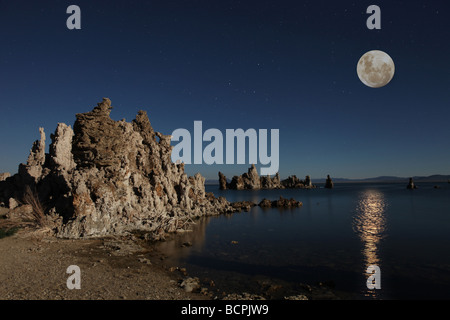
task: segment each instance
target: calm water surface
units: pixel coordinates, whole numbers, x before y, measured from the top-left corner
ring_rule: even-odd
[[[207,186],[207,191],[219,196],[224,196],[230,201],[250,200],[258,203],[264,198],[274,200],[280,197],[294,198],[303,202],[303,207],[294,209],[263,209],[256,206],[247,212],[202,219],[197,223],[193,231],[180,238],[161,244],[161,249],[166,251],[170,257],[169,264],[187,267],[191,276],[214,279],[217,284],[234,288],[236,292],[249,292],[253,282],[268,278],[293,283],[306,283],[313,284],[319,281],[333,281],[336,289],[351,293],[357,298],[394,299],[450,299],[450,183],[422,183],[417,190],[407,190],[405,184],[337,184],[331,191],[323,188],[311,190],[268,190],[222,191],[216,186]],[[366,270],[369,265],[377,265],[381,271],[381,290],[368,290],[366,286],[367,275]],[[193,243],[189,248],[180,245],[187,241]]]

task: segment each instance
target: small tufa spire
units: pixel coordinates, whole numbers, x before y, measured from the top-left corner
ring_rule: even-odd
[[[104,98],[103,97],[102,102],[96,104],[98,105],[93,109],[93,112],[98,113],[104,113],[108,115],[109,115],[113,107],[111,105],[111,100],[108,98]]]

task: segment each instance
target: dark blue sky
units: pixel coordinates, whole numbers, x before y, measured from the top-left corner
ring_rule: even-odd
[[[280,129],[280,173],[283,177],[292,174],[317,178],[326,176],[358,178],[386,175],[408,176],[440,173],[449,175],[450,101],[450,33],[449,4],[443,1],[128,1],[0,1],[0,171],[16,172],[18,164],[26,161],[32,142],[39,138],[38,127],[44,126],[48,142],[59,121],[73,125],[76,113],[89,111],[104,97],[109,97],[114,107],[111,118],[131,121],[140,109],[145,109],[155,130],[168,134],[179,127],[193,131],[194,120],[202,120],[204,129],[274,129]],[[356,65],[362,54],[372,49],[384,50],[394,59],[396,70],[394,78],[386,87],[376,89],[368,88],[360,82],[356,73]],[[216,178],[219,170],[230,176],[246,171],[249,165],[189,165],[186,170],[191,174],[199,171],[208,178]],[[381,7],[381,30],[368,30],[366,9],[371,3]],[[81,8],[81,30],[68,30],[66,8],[74,3]]]

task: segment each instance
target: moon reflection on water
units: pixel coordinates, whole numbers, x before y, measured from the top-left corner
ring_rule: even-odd
[[[380,241],[385,237],[386,223],[386,219],[385,214],[387,203],[382,192],[374,190],[367,190],[361,193],[356,210],[357,214],[353,217],[353,228],[360,238],[363,244],[362,254],[363,254],[365,263],[364,274],[368,266],[375,265],[381,268],[380,264],[382,262],[379,256],[379,249]],[[370,296],[375,297],[377,293],[373,290],[369,290],[367,295]]]

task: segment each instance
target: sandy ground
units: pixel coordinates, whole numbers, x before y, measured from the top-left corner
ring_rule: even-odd
[[[209,299],[208,295],[197,293],[189,293],[180,287],[180,282],[189,275],[178,270],[168,269],[161,260],[161,256],[149,245],[143,245],[133,238],[110,238],[90,240],[68,240],[56,239],[28,229],[21,229],[14,235],[0,239],[0,299],[74,299],[78,300],[87,299],[91,300],[102,299],[133,299],[172,300]],[[77,265],[81,272],[81,289],[67,289],[67,279],[72,275],[65,272],[70,265]]]
[[[55,238],[44,231],[28,225],[23,226],[14,234],[0,239],[0,300],[177,300],[207,300],[216,299],[235,300],[284,299],[300,300],[309,299],[345,299],[345,296],[337,296],[328,287],[302,286],[294,291],[288,284],[271,281],[267,290],[267,283],[263,282],[257,294],[226,292],[216,286],[214,279],[201,279],[196,283],[189,274],[189,270],[170,265],[165,252],[160,252],[157,245],[145,241],[143,236],[139,235],[72,240]],[[69,289],[67,283],[72,274],[67,272],[68,266],[79,266],[81,277],[80,289]],[[9,210],[0,207],[0,230],[11,227],[11,220],[5,218],[5,213]],[[186,282],[193,284],[194,290],[186,290]]]

